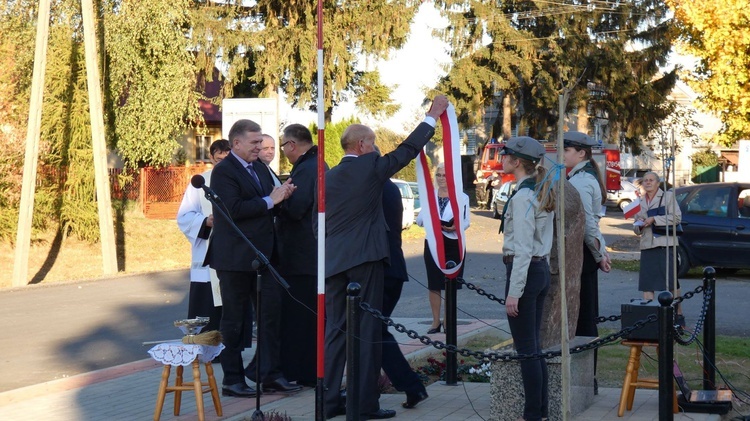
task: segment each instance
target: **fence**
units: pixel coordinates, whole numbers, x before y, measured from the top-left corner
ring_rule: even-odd
[[[196,165],[188,167],[182,166],[178,167],[129,169],[112,168],[108,169],[112,200],[126,200],[138,202],[146,218],[153,219],[171,219],[175,218],[187,184],[192,175],[201,173],[207,169],[205,165]],[[46,186],[56,186],[63,187],[67,176],[67,167],[40,165],[38,170],[37,187]]]

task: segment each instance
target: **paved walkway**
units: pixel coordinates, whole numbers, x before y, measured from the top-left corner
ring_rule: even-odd
[[[0,393],[0,420],[41,420],[72,421],[91,420],[124,421],[152,419],[162,366],[153,360],[145,359],[140,361],[76,376]],[[385,395],[381,396],[381,407],[397,410],[397,420],[449,420],[453,421],[489,419],[489,383],[461,383],[457,386],[447,386],[441,383],[434,383],[427,388],[430,398],[416,408],[407,410],[402,408],[403,394]],[[261,410],[267,415],[272,411],[288,415],[294,420],[307,421],[314,420],[314,390],[307,389],[292,396],[268,395],[261,397]],[[616,420],[620,389],[600,389],[593,406],[573,419],[579,421]],[[206,420],[250,420],[255,407],[255,399],[221,398],[225,417],[217,418],[209,396],[204,396]],[[624,420],[658,420],[657,391],[639,391],[636,396],[634,411],[626,413]],[[195,401],[191,392],[185,392],[182,399],[181,416],[172,415],[173,394],[167,397],[161,416],[161,420],[197,420]],[[459,344],[480,333],[504,335],[501,331],[482,322],[461,321],[458,327]],[[412,357],[430,353],[431,349],[401,333],[396,335],[405,353]],[[718,415],[691,414],[677,414],[675,420],[711,421],[720,419]],[[418,319],[395,319],[409,328],[423,333],[428,327]],[[215,368],[217,379],[220,385],[222,376],[221,367],[217,364]],[[505,321],[490,321],[501,328]],[[435,339],[444,340],[444,335],[434,335]],[[252,354],[248,352],[244,357],[248,362]],[[186,380],[191,377],[186,369]],[[345,416],[335,418],[343,421]]]

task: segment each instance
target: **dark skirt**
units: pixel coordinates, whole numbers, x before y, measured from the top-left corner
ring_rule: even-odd
[[[671,290],[675,280],[673,264],[674,248],[657,247],[655,248],[645,249],[641,250],[640,268],[639,275],[639,283],[638,287],[639,291],[662,291]],[[669,266],[666,261],[667,249],[669,252]],[[669,273],[669,280],[668,285],[666,280],[667,270]],[[677,288],[680,288],[679,281],[677,281]]]
[[[199,317],[209,317],[209,323],[201,331],[206,332],[214,330],[219,330],[219,326],[222,313],[222,306],[214,306],[212,288],[211,282],[191,282],[188,303],[188,318],[191,319]]]
[[[430,252],[428,243],[425,239],[424,258],[428,282],[428,289],[432,291],[440,291],[445,290],[445,275],[434,261]],[[458,243],[458,239],[451,239],[444,236],[444,244],[446,261],[451,261],[458,262],[460,258]],[[463,279],[463,274],[465,265],[462,265],[457,276]],[[461,289],[462,285],[457,282],[457,289]]]

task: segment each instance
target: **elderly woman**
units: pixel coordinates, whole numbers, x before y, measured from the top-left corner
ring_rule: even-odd
[[[448,195],[448,187],[444,163],[439,163],[436,168],[434,176],[437,189],[438,216],[441,224],[446,261],[458,262],[463,260],[459,248],[456,231],[459,227],[457,223],[465,229],[469,228],[469,197],[462,193],[459,197],[459,209],[460,215],[454,216]],[[427,240],[425,240],[424,257],[428,281],[429,299],[433,319],[432,324],[426,334],[435,334],[440,332],[442,328],[442,322],[440,316],[442,297],[442,292],[445,288],[445,275],[434,260],[430,251]],[[424,218],[430,218],[428,206],[422,206],[416,220],[417,225],[423,226]],[[464,264],[462,266],[457,277],[463,277]],[[428,200],[424,199],[425,205]],[[460,283],[456,286],[460,288]]]
[[[680,284],[676,277],[673,264],[676,241],[676,237],[672,235],[665,235],[667,227],[671,233],[672,225],[681,223],[681,212],[674,199],[674,192],[670,190],[665,192],[659,188],[659,176],[654,172],[648,172],[641,178],[641,186],[642,190],[640,211],[635,215],[634,231],[636,235],[640,236],[640,247],[641,253],[639,279],[639,291],[643,292],[644,299],[654,299],[654,291],[672,290],[675,296],[680,296]],[[677,324],[684,326],[685,322],[681,307],[677,306]],[[662,233],[656,233],[654,227]]]

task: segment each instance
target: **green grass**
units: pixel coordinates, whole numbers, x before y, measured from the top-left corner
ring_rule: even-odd
[[[750,339],[741,337],[716,336],[715,364],[717,369],[716,376],[717,387],[728,387],[721,375],[732,385],[734,390],[750,391]],[[621,388],[629,355],[629,348],[616,343],[611,345],[600,348],[598,355],[597,377],[600,386]],[[696,390],[702,389],[703,364],[703,357],[697,342],[689,346],[674,345],[675,357],[691,389]],[[658,377],[657,355],[654,347],[644,347],[639,373],[639,377]],[[748,411],[748,406],[735,402],[735,408],[743,413]],[[614,331],[601,329],[599,334],[604,336]]]
[[[612,260],[611,263],[612,268],[615,269],[632,272],[638,272],[640,269],[640,260]],[[686,277],[691,278],[703,278],[703,267],[694,267],[689,270]]]

